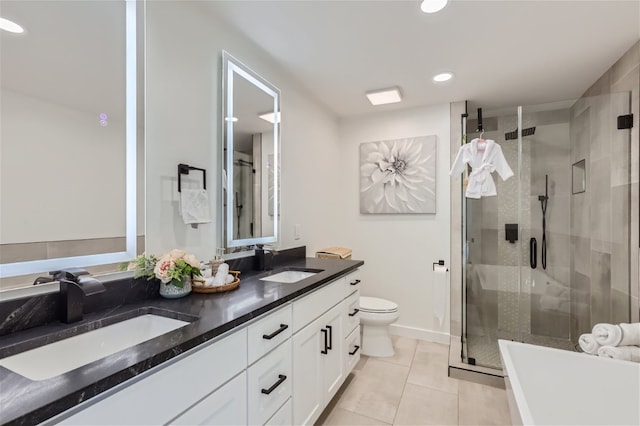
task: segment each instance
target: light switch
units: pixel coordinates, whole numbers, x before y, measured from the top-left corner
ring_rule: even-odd
[[[299,240],[300,238],[300,233],[301,225],[299,224],[295,224],[294,227],[294,238],[295,240]]]

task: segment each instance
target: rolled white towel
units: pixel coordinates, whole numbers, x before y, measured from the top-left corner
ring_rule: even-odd
[[[579,345],[584,352],[589,354],[596,355],[598,354],[598,350],[601,346],[596,340],[592,334],[588,333],[582,334],[579,338]]]
[[[640,323],[620,323],[619,325],[622,330],[623,334],[621,341],[617,346],[640,346]]]
[[[598,343],[602,346],[627,346],[640,345],[640,323],[622,323],[618,325],[614,325],[605,323],[595,324],[593,328],[592,333]]]
[[[603,346],[598,349],[598,356],[602,357],[607,358],[630,361],[640,363],[640,347],[636,346],[620,346],[616,347],[610,346]]]
[[[594,326],[592,330],[592,334],[598,343],[602,346],[618,346],[622,339],[622,330],[619,325],[615,325],[606,323],[599,323]]]

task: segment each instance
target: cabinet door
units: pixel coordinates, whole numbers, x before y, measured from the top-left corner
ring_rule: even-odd
[[[247,424],[247,400],[246,385],[247,373],[243,372],[224,386],[217,390],[183,414],[170,423],[180,425],[243,425]]]
[[[323,319],[322,328],[327,329],[328,339],[328,347],[327,354],[322,354],[322,364],[324,403],[327,404],[336,393],[344,381],[343,358],[344,334],[342,331],[342,319],[343,307],[340,303],[320,318]],[[324,335],[322,340],[324,346]]]
[[[320,332],[323,316],[307,326],[294,335],[292,339],[294,356],[293,363],[293,424],[297,425],[312,424],[316,421],[324,408],[323,391],[323,376],[321,370],[324,345],[324,334]]]

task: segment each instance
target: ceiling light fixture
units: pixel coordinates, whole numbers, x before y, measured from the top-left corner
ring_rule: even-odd
[[[391,88],[366,92],[366,95],[372,105],[380,105],[401,102],[402,98],[399,88],[395,87]]]
[[[446,71],[448,72],[442,72],[437,74],[432,77],[432,80],[436,83],[441,83],[446,82],[450,80],[454,77],[454,73]]]
[[[258,115],[260,116],[258,117],[272,124],[279,123],[280,123],[280,113],[279,110],[277,113],[271,112]]]
[[[421,4],[421,10],[426,13],[435,13],[441,10],[448,4],[448,0],[423,0]]]
[[[0,29],[9,32],[13,33],[20,34],[24,32],[24,28],[18,24],[5,18],[0,18]]]

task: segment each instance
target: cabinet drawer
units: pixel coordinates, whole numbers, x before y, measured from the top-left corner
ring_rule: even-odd
[[[291,398],[272,416],[271,420],[270,418],[265,425],[270,426],[289,426],[293,424],[292,407],[292,402]]]
[[[361,270],[355,270],[349,274],[344,278],[345,282],[344,283],[344,296],[342,297],[347,297],[355,291],[360,289],[361,285]]]
[[[342,316],[343,322],[343,328],[345,335],[349,334],[360,324],[359,304],[360,292],[356,291],[343,301],[343,312]]]
[[[315,319],[330,309],[344,299],[344,277],[343,277],[315,291],[299,300],[293,301],[293,333],[298,331]]]
[[[353,369],[360,359],[361,336],[360,335],[360,326],[359,326],[349,334],[345,339],[343,364],[345,367],[345,376],[349,374]]]
[[[60,422],[60,424],[125,424],[129,425],[142,424],[165,424],[208,395],[214,390],[246,368],[246,327],[220,340],[188,352],[178,361],[157,367],[157,371],[104,398]]]
[[[246,372],[243,372],[187,411],[170,423],[177,425],[247,425],[247,417]]]
[[[248,384],[247,388],[248,398],[248,424],[255,425],[262,425],[291,397],[292,381],[291,339],[290,339],[248,368]]]
[[[248,327],[248,358],[249,364],[251,364],[289,338],[292,333],[292,311],[291,304],[275,312],[269,314],[264,318],[259,320]]]

